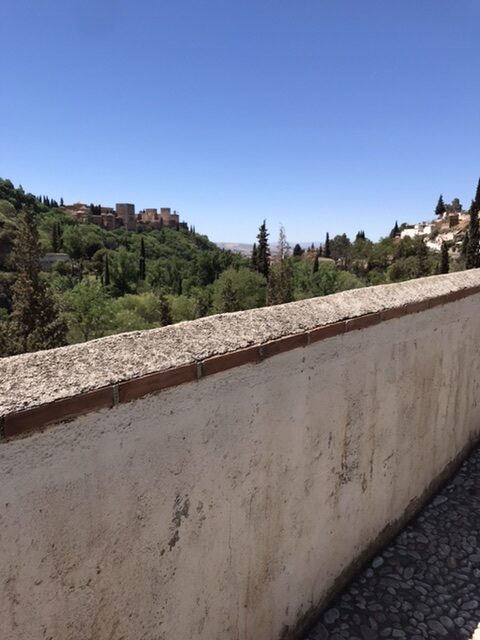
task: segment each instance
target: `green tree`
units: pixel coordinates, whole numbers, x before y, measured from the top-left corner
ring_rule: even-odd
[[[100,282],[91,278],[85,278],[64,295],[64,301],[69,331],[70,342],[86,341],[103,336],[108,332],[110,316],[109,300]]]
[[[467,230],[462,241],[460,253],[463,259],[466,261],[469,243],[469,235],[468,230]]]
[[[4,357],[10,355],[9,342],[8,336],[9,332],[9,329],[7,320],[0,316],[0,357]]]
[[[72,225],[66,229],[63,235],[63,243],[64,251],[74,260],[78,261],[85,257],[85,243],[83,235],[80,229],[80,225],[76,224],[77,225]]]
[[[289,249],[284,228],[281,225],[280,229],[277,260],[274,264],[270,272],[267,289],[267,304],[272,305],[281,304],[293,301],[293,275],[288,254]]]
[[[115,295],[124,295],[128,293],[132,293],[135,289],[138,278],[137,262],[134,255],[122,247],[115,254],[115,259],[110,272],[111,280]]]
[[[345,233],[340,235],[336,235],[329,243],[329,249],[330,257],[339,263],[343,269],[348,269],[351,262],[352,243]]]
[[[390,238],[394,238],[400,234],[398,223],[398,221],[396,221],[395,224],[390,233]]]
[[[36,214],[32,207],[25,207],[19,217],[16,237],[14,243],[12,258],[17,277],[12,289],[12,312],[9,319],[10,352],[19,353],[56,347],[65,344],[67,327],[64,321],[60,316],[55,299],[47,284],[41,277],[39,264],[40,254]]]
[[[415,243],[416,271],[416,277],[423,277],[429,275],[428,250],[423,238],[419,237],[415,237]]]
[[[387,277],[389,282],[400,282],[418,277],[418,258],[414,255],[400,258],[387,268]]]
[[[197,301],[193,298],[188,297],[184,295],[168,295],[167,299],[169,303],[171,311],[171,315],[173,323],[191,320],[196,317],[197,307]]]
[[[139,272],[139,279],[144,282],[146,275],[146,265],[145,248],[145,244],[143,236],[142,235],[140,246]]]
[[[254,243],[252,248],[251,261],[252,268],[256,271],[258,271],[258,256],[257,247],[256,243]]]
[[[160,320],[161,326],[166,326],[172,324],[172,318],[170,305],[167,299],[163,293],[159,297],[160,316]]]
[[[224,308],[224,291],[227,285],[227,280],[229,280],[235,292],[237,310],[243,310],[260,307],[265,305],[266,297],[266,282],[265,277],[261,274],[244,267],[237,270],[232,267],[222,273],[213,285],[213,308],[216,313],[220,313]]]
[[[162,294],[157,295],[149,292],[138,295],[132,294],[128,294],[120,298],[113,300],[111,304],[111,329],[113,332],[124,331],[143,330],[162,326],[170,320],[171,322],[170,305],[170,296],[167,298]],[[190,318],[177,318],[174,319],[177,321]]]
[[[103,283],[104,287],[108,287],[109,286],[111,281],[110,278],[110,274],[109,257],[108,253],[105,253],[104,264],[103,279]]]
[[[52,237],[51,244],[53,253],[58,253],[61,249],[61,230],[59,222],[54,222],[52,226]]]
[[[443,196],[441,194],[435,208],[435,215],[441,218],[446,211],[446,208],[443,200]]]
[[[442,242],[441,249],[440,272],[441,274],[445,274],[449,272],[449,256],[448,247],[446,243],[447,242]]]
[[[313,273],[317,273],[319,268],[319,253],[318,251],[315,255],[313,263],[312,271]]]
[[[319,266],[318,271],[312,275],[312,295],[317,296],[322,296],[331,294],[336,292],[337,290],[338,271],[333,262],[322,262]]]
[[[476,192],[474,200],[475,208],[478,214],[479,211],[480,213],[480,180],[479,178],[477,185]]]
[[[266,221],[265,219],[259,229],[259,232],[257,238],[258,242],[257,249],[257,265],[256,270],[268,279],[270,266],[270,251],[268,239],[269,235],[266,226]]]
[[[298,244],[295,244],[293,251],[293,256],[296,257],[301,257],[304,253],[304,251],[301,246],[297,243]]]
[[[331,256],[330,245],[330,241],[329,234],[327,231],[324,247],[324,255],[326,258],[330,258]]]
[[[240,309],[237,293],[232,280],[229,276],[224,279],[223,285],[220,291],[220,295],[216,309],[218,313],[225,313],[237,311]]]
[[[460,213],[462,210],[462,205],[460,202],[459,198],[454,198],[451,203],[450,208],[453,213]]]
[[[477,186],[475,198],[471,203],[470,212],[470,220],[468,232],[468,243],[466,249],[466,269],[476,268],[480,265],[479,254],[480,233],[478,216],[480,209],[480,179]]]

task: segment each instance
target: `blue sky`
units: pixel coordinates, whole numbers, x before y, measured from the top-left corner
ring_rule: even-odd
[[[0,56],[3,72],[0,112],[0,176],[10,178],[32,192],[95,203],[134,202],[138,208],[168,206],[180,210],[182,217],[216,241],[252,242],[264,217],[274,240],[283,222],[290,242],[322,240],[324,235],[363,230],[374,239],[389,232],[395,221],[428,219],[441,192],[447,201],[457,196],[468,206],[480,173],[480,3],[475,0],[135,0],[2,0],[0,27]]]

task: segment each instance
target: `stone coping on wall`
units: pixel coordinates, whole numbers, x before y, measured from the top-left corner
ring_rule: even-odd
[[[282,305],[213,316],[147,331],[125,333],[65,347],[0,359],[0,431],[3,438],[19,435],[96,410],[133,400],[165,388],[196,380],[241,365],[258,362],[282,352],[297,348],[350,331],[366,328],[378,323],[458,300],[480,292],[480,269],[418,279],[406,282],[358,289]]]

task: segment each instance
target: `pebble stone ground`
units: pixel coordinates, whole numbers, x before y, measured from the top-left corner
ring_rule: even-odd
[[[480,622],[480,447],[469,456],[456,475],[421,512],[347,587],[322,615],[318,624],[305,636],[303,640],[371,640],[392,638],[410,640],[435,639],[450,640],[480,638],[480,628],[474,633]]]

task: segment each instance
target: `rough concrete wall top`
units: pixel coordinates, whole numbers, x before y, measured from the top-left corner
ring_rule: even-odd
[[[143,375],[192,363],[212,356],[263,343],[285,336],[300,333],[322,325],[436,297],[448,293],[480,285],[480,269],[413,280],[407,282],[347,291],[324,297],[310,299],[288,304],[208,317],[153,330],[125,333],[65,347],[0,359],[0,415],[35,406]]]

